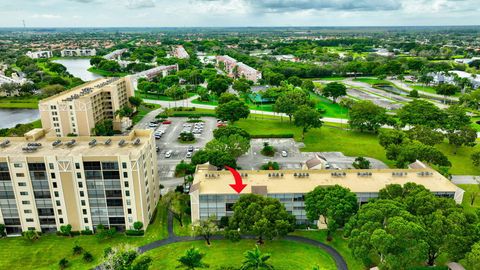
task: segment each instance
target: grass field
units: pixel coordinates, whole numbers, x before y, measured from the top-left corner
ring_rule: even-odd
[[[172,98],[164,95],[153,94],[149,93],[142,93],[138,91],[136,91],[135,94],[135,96],[140,97],[146,99],[150,99],[164,101],[176,101]],[[195,95],[195,93],[188,92],[188,97],[191,97]]]
[[[354,81],[357,81],[367,83],[372,85],[376,84],[380,84],[391,85],[392,83],[386,80],[381,80],[376,78],[366,77],[358,77],[360,78],[355,78]]]
[[[349,247],[347,240],[342,237],[342,232],[336,232],[333,237],[333,240],[329,242],[326,241],[327,234],[326,230],[321,230],[317,231],[296,231],[292,234],[301,236],[319,241],[327,244],[335,248],[344,258],[347,263],[349,270],[361,270],[365,269],[363,263],[358,259],[353,256]]]
[[[245,251],[255,248],[255,240],[242,240],[238,242],[233,242],[226,240],[212,241],[211,246],[207,246],[204,241],[200,241],[185,243],[176,243],[149,251],[145,254],[151,256],[153,260],[152,269],[175,269],[179,264],[177,259],[184,254],[185,250],[193,246],[200,249],[201,252],[205,253],[204,262],[210,265],[210,269],[220,269],[220,267],[240,267],[244,258]],[[324,251],[316,247],[291,241],[281,240],[267,241],[259,247],[263,253],[270,253],[271,257],[269,261],[277,270],[298,269],[311,269],[315,266],[319,266],[323,270],[331,270],[336,269],[333,259]]]
[[[378,141],[377,134],[363,133],[341,129],[336,127],[326,126],[319,129],[313,129],[308,132],[305,137],[305,147],[302,151],[314,152],[331,151],[338,151],[352,157],[362,156],[375,158],[384,162],[392,168],[395,163],[386,158],[385,151]],[[301,137],[301,130],[288,122],[288,119],[283,121],[273,120],[261,120],[249,118],[238,121],[235,125],[243,128],[253,135],[280,134],[293,133],[298,142]],[[474,147],[462,147],[457,150],[457,154],[453,154],[454,147],[445,142],[436,146],[448,157],[452,164],[451,173],[459,175],[480,175],[480,168],[473,166],[470,156],[474,151],[480,151],[480,145],[478,144]]]
[[[458,186],[464,190],[465,190],[465,193],[463,199],[462,205],[466,211],[471,212],[475,212],[477,208],[478,210],[480,207],[480,186],[475,184],[459,184]],[[475,197],[473,205],[471,205],[471,201],[473,195]]]
[[[166,218],[166,209],[158,207],[158,211],[154,223],[149,225],[145,237],[127,237],[122,234],[118,234],[112,239],[101,241],[94,236],[77,236],[72,238],[53,235],[51,234],[43,236],[35,242],[31,242],[21,237],[16,237],[0,239],[0,269],[17,269],[30,270],[59,269],[58,264],[60,259],[65,258],[70,261],[70,265],[67,269],[77,270],[90,269],[100,263],[103,256],[103,252],[106,247],[127,244],[138,246],[167,237]],[[94,261],[90,263],[83,262],[81,255],[72,256],[72,248],[76,243],[94,256]]]
[[[129,74],[125,72],[112,72],[96,68],[97,67],[91,67],[87,70],[89,71],[96,74],[107,77],[123,77]]]
[[[334,103],[330,100],[320,95],[313,93],[311,93],[311,97],[317,104],[316,108],[320,109],[324,109],[326,111],[323,115],[324,117],[339,118],[348,118],[348,109],[344,107],[343,107],[337,103]]]
[[[434,94],[437,94],[436,89],[434,87],[421,85],[410,85],[411,88],[417,90],[417,91],[421,91]],[[453,96],[458,97],[462,94],[461,93],[457,93]]]
[[[155,104],[147,103],[148,107],[143,105],[142,105],[138,108],[138,112],[133,116],[132,120],[133,124],[135,124],[141,121],[145,115],[152,111],[160,108],[161,106],[157,104]]]
[[[0,100],[0,108],[17,109],[38,109],[38,99],[34,97],[26,97],[28,98],[20,97],[1,97]]]

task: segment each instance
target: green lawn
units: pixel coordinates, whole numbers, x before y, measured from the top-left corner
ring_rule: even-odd
[[[477,121],[480,121],[480,118],[480,117],[473,117],[471,118],[472,124],[471,126],[476,130],[479,132],[480,132],[480,122],[477,125]]]
[[[152,269],[175,269],[179,264],[177,259],[184,254],[185,250],[193,246],[200,249],[201,252],[205,253],[204,262],[210,265],[210,269],[220,269],[220,267],[240,267],[244,258],[245,251],[255,248],[255,240],[242,240],[238,242],[233,242],[226,240],[212,241],[211,246],[207,246],[204,241],[200,241],[183,243],[176,243],[149,251],[145,254],[151,256],[153,260]],[[273,241],[266,241],[260,248],[262,252],[271,254],[270,263],[274,266],[276,270],[289,269],[311,269],[315,266],[320,266],[320,269],[325,270],[336,269],[334,261],[326,252],[316,247],[306,244],[283,240],[277,240]]]
[[[337,77],[334,76],[330,77],[326,77],[316,78],[312,80],[319,79],[317,80],[332,81],[341,81],[347,78],[345,77]]]
[[[135,96],[140,97],[146,99],[150,99],[164,101],[176,101],[172,98],[164,95],[160,95],[151,93],[142,93],[138,91],[135,91]],[[188,93],[188,97],[191,97],[197,94],[190,92]]]
[[[0,269],[22,269],[24,270],[33,269],[37,270],[42,269],[58,269],[58,263],[60,259],[65,258],[70,261],[70,265],[68,269],[90,269],[100,263],[102,259],[104,249],[109,246],[114,246],[128,244],[138,246],[167,237],[166,218],[166,209],[158,207],[158,211],[154,223],[149,226],[144,237],[127,237],[122,234],[118,234],[113,238],[108,240],[100,241],[94,236],[77,236],[72,238],[66,237],[62,237],[51,234],[42,236],[38,241],[32,242],[28,241],[21,237],[15,237],[0,239]],[[90,263],[84,263],[80,254],[76,256],[72,255],[72,248],[76,243],[94,256],[94,261]]]
[[[87,70],[89,71],[96,74],[106,77],[123,77],[129,75],[128,73],[124,72],[112,72],[96,68],[97,67],[91,67]]]
[[[354,81],[357,81],[367,83],[372,85],[377,84],[382,84],[391,85],[392,83],[386,80],[381,80],[376,78],[368,77],[358,77],[360,78],[355,78]]]
[[[132,120],[133,124],[135,124],[141,121],[141,119],[150,112],[154,110],[159,109],[161,106],[157,104],[156,104],[147,103],[142,105],[138,108],[138,112],[133,116]],[[148,106],[145,106],[146,105]]]
[[[342,106],[337,103],[334,103],[330,100],[320,95],[313,93],[311,93],[311,97],[317,104],[316,108],[320,109],[324,109],[326,111],[323,115],[324,117],[339,118],[348,118],[348,109]]]
[[[346,127],[346,124],[340,124],[333,128],[330,124],[319,129],[313,129],[308,132],[305,137],[305,147],[302,151],[312,152],[333,151],[338,151],[343,153],[348,156],[362,156],[375,158],[384,162],[392,168],[395,162],[387,160],[383,147],[378,142],[377,134],[364,133],[342,129],[339,127]],[[273,120],[264,120],[256,119],[252,118],[239,120],[235,125],[243,128],[253,135],[285,134],[292,133],[295,135],[295,140],[299,141],[301,137],[301,129],[289,123],[286,117],[283,121]],[[448,157],[452,164],[451,173],[459,175],[480,175],[480,168],[473,166],[470,156],[474,151],[480,151],[480,143],[473,147],[462,147],[457,150],[457,154],[454,154],[454,148],[446,142],[436,146]]]
[[[337,250],[344,258],[347,263],[349,270],[361,270],[365,269],[363,263],[358,259],[353,256],[349,247],[347,240],[343,238],[341,231],[335,233],[332,241],[326,241],[326,230],[321,230],[317,231],[294,231],[293,235],[301,236],[319,241],[327,244],[331,246]]]
[[[183,228],[178,221],[179,220],[174,219],[174,224],[173,222],[174,228],[174,234],[180,236],[192,236],[192,231],[191,220],[190,216],[187,215],[182,219],[183,223]]]
[[[434,94],[437,94],[436,89],[434,87],[421,85],[408,85],[413,89],[414,89],[418,91],[421,91]],[[462,94],[461,93],[457,93],[453,96],[458,97]]]
[[[38,98],[32,97],[1,97],[0,100],[0,108],[19,109],[38,109],[38,102],[39,102]]]
[[[464,190],[465,190],[462,205],[466,211],[471,212],[475,212],[477,208],[478,210],[480,207],[480,190],[479,185],[473,184],[459,184],[458,186]],[[476,194],[473,205],[471,205],[472,194],[473,196],[475,191]]]

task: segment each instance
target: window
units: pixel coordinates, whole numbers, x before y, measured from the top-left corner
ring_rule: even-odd
[[[122,162],[122,167],[123,169],[127,169],[127,163],[126,162]]]
[[[20,195],[25,196],[29,195],[28,194],[28,192],[20,192]]]
[[[57,188],[57,182],[52,182],[52,184],[53,188]]]
[[[80,196],[83,197],[84,197],[84,191],[80,191]]]
[[[86,215],[87,215],[87,210],[86,209],[82,209],[83,214]]]
[[[128,214],[132,214],[132,212],[131,208],[128,208],[127,210]]]
[[[76,169],[80,169],[80,164],[79,163],[75,163],[75,167]]]
[[[81,173],[77,172],[77,174],[76,172],[77,178],[81,178]]]
[[[55,191],[54,194],[55,197],[59,197],[59,192],[57,191]]]
[[[62,215],[62,210],[60,209],[57,210],[58,215]]]
[[[128,173],[127,172],[123,172],[123,176],[124,178],[128,178]]]
[[[25,205],[29,205],[30,203],[30,201],[22,201],[22,204]]]
[[[61,206],[61,202],[58,200],[56,200],[56,206]]]
[[[125,194],[127,197],[130,196],[130,192],[128,191],[129,190],[125,191]]]
[[[53,163],[49,163],[49,167],[52,171],[54,168],[54,164]]]
[[[126,182],[125,180],[124,185],[127,189],[129,186],[129,182],[127,181]]]
[[[88,218],[84,218],[84,223],[88,223]]]
[[[81,205],[84,206],[86,205],[85,200],[81,200]]]
[[[24,210],[24,212],[25,214],[29,214],[33,212],[31,211],[33,210],[28,209]]]
[[[51,179],[56,179],[56,177],[55,173],[51,173]]]
[[[26,222],[34,222],[34,219],[32,218],[28,218],[27,217]]]
[[[22,164],[20,163],[14,163],[14,167],[17,168],[22,168]]]
[[[82,182],[78,182],[78,186],[79,188],[83,188],[83,183]]]
[[[26,175],[23,173],[16,173],[16,177],[23,177]]]
[[[20,182],[19,181],[18,186],[24,187],[27,186],[26,183],[27,182]]]
[[[65,223],[64,222],[63,218],[59,218],[59,223],[61,224]]]

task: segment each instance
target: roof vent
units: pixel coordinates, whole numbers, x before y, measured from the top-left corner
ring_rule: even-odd
[[[67,145],[65,146],[71,147],[75,145],[76,144],[76,140],[74,139],[73,139],[65,144]]]
[[[10,141],[8,140],[3,141],[1,144],[0,142],[0,147],[5,147],[9,145],[10,143]]]
[[[54,147],[61,145],[63,143],[59,140],[57,140],[53,142],[52,145]]]
[[[30,147],[36,147],[37,148],[42,146],[42,144],[40,143],[28,143],[27,146]]]
[[[136,139],[135,140],[133,144],[135,145],[139,145],[140,143],[140,139],[138,138]]]
[[[89,146],[93,146],[92,147],[96,145],[97,144],[97,140],[95,139],[94,139],[89,142]]]
[[[110,145],[111,143],[111,139],[107,139],[105,142],[105,145]]]
[[[124,139],[123,139],[119,141],[118,144],[120,146],[124,146],[126,143]]]

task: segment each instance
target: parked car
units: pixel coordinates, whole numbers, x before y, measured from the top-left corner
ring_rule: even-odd
[[[217,127],[222,127],[227,125],[223,123],[219,123],[218,122]]]
[[[170,158],[172,155],[172,151],[170,150],[165,153],[165,158]]]
[[[166,124],[164,125],[170,124],[173,122],[169,120],[165,120],[167,121],[163,121],[162,124]]]
[[[284,150],[281,152],[282,157],[287,157],[288,156],[288,152]]]
[[[194,147],[191,145],[189,146],[188,147],[187,151],[189,152],[193,152],[194,151]]]
[[[160,149],[157,145],[156,147],[156,152],[159,152],[160,150]]]
[[[192,152],[187,152],[186,157],[187,158],[191,158],[192,156]]]
[[[159,125],[153,122],[150,122],[148,126],[152,128],[153,127],[154,128],[158,126]]]
[[[163,133],[159,132],[155,132],[154,136],[156,140],[157,139],[160,139],[162,137]]]

